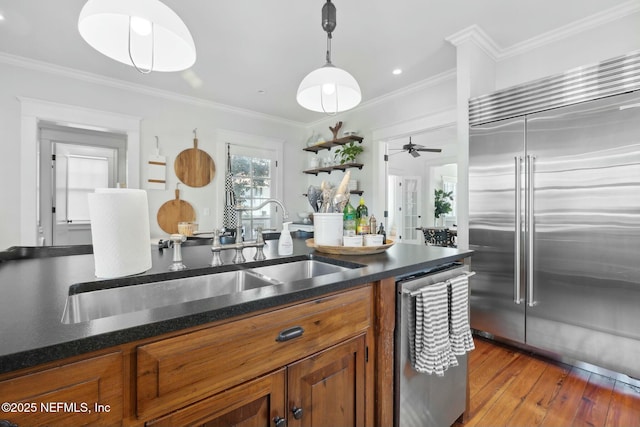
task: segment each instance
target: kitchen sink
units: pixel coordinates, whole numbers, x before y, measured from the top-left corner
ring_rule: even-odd
[[[306,258],[302,260],[285,261],[281,263],[257,267],[145,283],[133,283],[122,286],[95,289],[96,283],[91,283],[92,290],[83,290],[83,284],[71,286],[63,313],[62,323],[72,324],[136,312],[181,304],[193,301],[201,300],[263,287],[283,284],[362,267],[360,264],[346,263],[339,265],[319,260]]]
[[[102,289],[74,294],[68,296],[63,315],[62,323],[76,323],[133,312],[162,307],[229,294],[281,283],[260,277],[248,270],[239,270],[170,280]]]
[[[350,270],[351,268],[315,260],[302,260],[261,267],[252,268],[251,271],[258,273],[264,277],[269,279],[273,279],[282,282],[291,282],[328,274]]]

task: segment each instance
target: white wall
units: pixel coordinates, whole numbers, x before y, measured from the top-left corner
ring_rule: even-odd
[[[221,129],[282,141],[284,148],[284,202],[291,213],[311,209],[303,196],[309,184],[318,184],[325,178],[339,183],[342,173],[336,172],[315,177],[301,174],[313,154],[301,151],[312,131],[321,132],[328,140],[332,137],[328,127],[340,120],[344,122],[342,130],[358,130],[364,139],[361,161],[366,165],[361,171],[352,170],[354,178],[359,180],[369,208],[375,213],[384,211],[384,171],[380,166],[380,141],[373,140],[381,128],[403,128],[403,123],[417,123],[421,118],[438,117],[441,112],[457,108],[462,113],[457,117],[466,118],[466,99],[458,95],[460,82],[452,71],[385,97],[364,103],[355,109],[336,116],[324,118],[309,126],[216,107],[206,103],[182,102],[166,96],[160,97],[125,88],[94,83],[89,79],[73,79],[61,73],[50,73],[34,68],[0,64],[0,79],[2,86],[0,93],[0,181],[2,185],[3,207],[0,211],[0,248],[21,244],[35,244],[20,239],[19,225],[23,214],[20,210],[20,103],[16,97],[20,96],[141,117],[141,162],[155,149],[155,135],[160,138],[161,153],[168,156],[170,164],[178,153],[192,145],[192,129],[197,128],[201,148],[213,155],[223,142],[216,139]],[[544,37],[528,45],[524,43],[501,57],[495,62],[495,89],[510,86],[610,58],[640,48],[640,12],[590,26],[585,24],[577,31],[563,33],[554,37]],[[182,186],[182,197],[197,208],[201,228],[222,223],[219,188],[224,168],[224,158],[215,158],[217,173],[213,183],[198,190]],[[158,233],[155,214],[161,204],[172,198],[177,179],[169,168],[168,190],[149,192],[153,234]],[[488,71],[471,67],[463,79]],[[211,218],[202,218],[203,208],[211,208]],[[463,160],[459,165],[459,180],[466,166]],[[141,181],[147,179],[142,170]],[[458,216],[466,218],[463,211]],[[470,93],[476,94],[473,86]]]
[[[378,130],[384,128],[403,128],[403,123],[413,127],[423,117],[437,116],[443,111],[455,108],[455,73],[448,73],[426,80],[418,85],[363,104],[354,109],[314,123],[308,131],[308,136],[314,131],[323,135],[328,141],[332,136],[329,126],[334,126],[337,121],[343,121],[342,130],[356,130],[364,139],[362,145],[365,151],[359,157],[361,163],[365,164],[362,170],[352,170],[352,178],[358,179],[369,210],[381,219],[385,206],[384,170],[381,166],[383,153],[381,140],[376,140],[374,135],[379,134]],[[319,185],[322,180],[330,180],[338,183],[342,176],[342,172],[334,172],[330,175],[322,174],[317,177],[311,176],[307,179],[307,184]],[[399,175],[409,175],[409,173],[403,173]],[[326,150],[320,155],[325,156]],[[309,153],[307,157],[314,155]]]
[[[152,236],[164,235],[157,225],[156,212],[163,203],[174,198],[174,189],[178,181],[173,170],[173,160],[183,150],[193,146],[193,129],[198,128],[199,147],[213,156],[216,166],[216,174],[213,182],[204,187],[194,189],[181,184],[181,198],[191,203],[196,209],[201,228],[222,225],[222,194],[220,190],[224,184],[225,157],[216,157],[216,153],[225,152],[218,149],[224,142],[216,140],[220,130],[232,131],[272,140],[283,141],[284,162],[280,166],[284,172],[284,194],[280,195],[289,210],[295,212],[305,207],[299,186],[302,151],[288,147],[298,147],[306,132],[301,124],[265,117],[251,113],[236,112],[210,104],[181,99],[142,93],[135,88],[119,87],[69,77],[60,73],[0,63],[0,80],[2,84],[0,95],[0,180],[3,184],[2,191],[3,206],[0,212],[0,249],[16,245],[35,245],[35,223],[33,238],[24,239],[20,235],[20,223],[27,213],[20,211],[20,180],[21,172],[20,146],[21,134],[20,123],[21,106],[18,97],[25,97],[96,110],[118,113],[141,117],[140,181],[143,189],[147,170],[142,166],[148,155],[155,152],[155,136],[159,137],[161,154],[167,156],[167,190],[148,190]],[[204,208],[210,208],[211,216],[202,216]],[[37,162],[35,158],[25,161]],[[33,192],[34,201],[36,188]]]

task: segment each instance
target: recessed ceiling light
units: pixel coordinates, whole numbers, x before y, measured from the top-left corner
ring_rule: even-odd
[[[0,21],[4,21],[5,20],[5,16],[0,12]]]
[[[393,76],[394,75],[398,75],[402,74],[402,69],[398,68],[397,68],[392,71]]]

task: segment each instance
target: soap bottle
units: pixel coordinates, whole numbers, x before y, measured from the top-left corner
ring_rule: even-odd
[[[283,226],[278,243],[278,255],[292,255],[293,251],[293,244],[291,235],[289,229],[289,225],[292,222],[284,222]]]

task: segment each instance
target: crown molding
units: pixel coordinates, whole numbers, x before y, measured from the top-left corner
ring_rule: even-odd
[[[502,49],[482,28],[475,24],[474,24],[453,34],[444,39],[456,47],[460,46],[463,43],[471,41],[472,42],[483,50],[489,57],[495,61],[497,61],[501,55]]]
[[[78,80],[89,83],[123,90],[149,96],[205,108],[213,109],[242,115],[257,119],[266,120],[277,123],[302,128],[306,127],[305,123],[270,115],[194,97],[179,94],[169,91],[124,81],[49,63],[6,53],[0,51],[0,63],[55,75]]]
[[[479,47],[491,58],[497,62],[512,57],[581,33],[636,13],[640,12],[640,0],[629,0],[621,4],[576,21],[515,44],[507,48],[501,48],[482,28],[475,24],[461,30],[444,39],[456,47],[467,41],[471,41]]]
[[[551,43],[570,37],[636,13],[640,12],[640,2],[637,0],[629,0],[621,4],[552,30],[511,46],[501,51],[498,59],[500,60],[519,55]]]
[[[359,104],[358,106],[352,109],[333,116],[326,117],[310,123],[305,126],[308,128],[312,128],[327,123],[335,123],[336,120],[340,120],[344,115],[370,108],[388,101],[392,99],[400,97],[412,92],[436,86],[450,80],[455,80],[457,75],[456,73],[456,69],[451,69],[415,83],[401,88]]]

